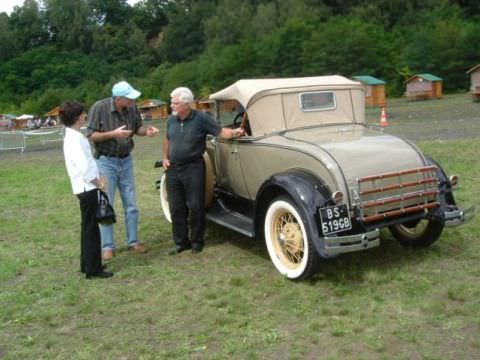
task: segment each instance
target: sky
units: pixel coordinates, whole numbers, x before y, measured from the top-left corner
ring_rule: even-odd
[[[5,12],[9,15],[13,10],[14,6],[19,6],[23,5],[24,0],[0,0],[0,13]],[[127,2],[131,5],[132,5],[139,1],[140,0],[128,0]]]

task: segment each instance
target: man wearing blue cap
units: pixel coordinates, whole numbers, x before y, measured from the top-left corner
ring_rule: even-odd
[[[112,97],[97,101],[91,108],[88,115],[87,135],[95,146],[95,156],[100,172],[107,180],[107,192],[111,203],[113,204],[116,188],[118,187],[124,208],[128,250],[135,253],[146,253],[146,248],[138,241],[138,210],[136,204],[136,193],[131,152],[134,146],[133,135],[153,137],[158,133],[158,129],[152,126],[144,126],[135,102],[135,100],[142,94],[126,82],[122,81],[115,84],[112,89]],[[115,255],[115,247],[113,225],[100,225],[103,253],[103,260],[109,260]]]

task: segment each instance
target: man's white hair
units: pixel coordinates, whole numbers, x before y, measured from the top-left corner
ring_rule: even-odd
[[[193,102],[194,98],[194,96],[192,92],[189,88],[185,87],[179,87],[175,89],[170,93],[171,98],[176,97],[183,103],[189,104]]]

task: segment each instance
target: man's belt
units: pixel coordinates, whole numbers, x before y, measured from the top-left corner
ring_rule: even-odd
[[[102,156],[102,155],[107,157],[111,157],[122,158],[122,159],[128,157],[130,154],[129,153],[125,154],[117,155],[113,155],[100,152],[99,154],[98,152],[98,157]]]
[[[170,162],[170,165],[173,166],[183,166],[191,164],[193,164],[202,160],[203,162],[203,157],[199,157],[191,160],[181,161]]]

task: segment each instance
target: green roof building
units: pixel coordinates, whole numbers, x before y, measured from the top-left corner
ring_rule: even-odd
[[[378,106],[382,107],[386,105],[386,99],[385,86],[386,82],[380,79],[367,75],[359,75],[352,78],[364,84],[365,87],[366,97],[365,101],[367,106]]]
[[[419,100],[438,99],[442,98],[443,94],[443,79],[434,75],[427,73],[420,73],[422,74],[417,74],[411,77],[405,81],[406,87],[406,92],[405,94],[408,99],[414,101]]]

